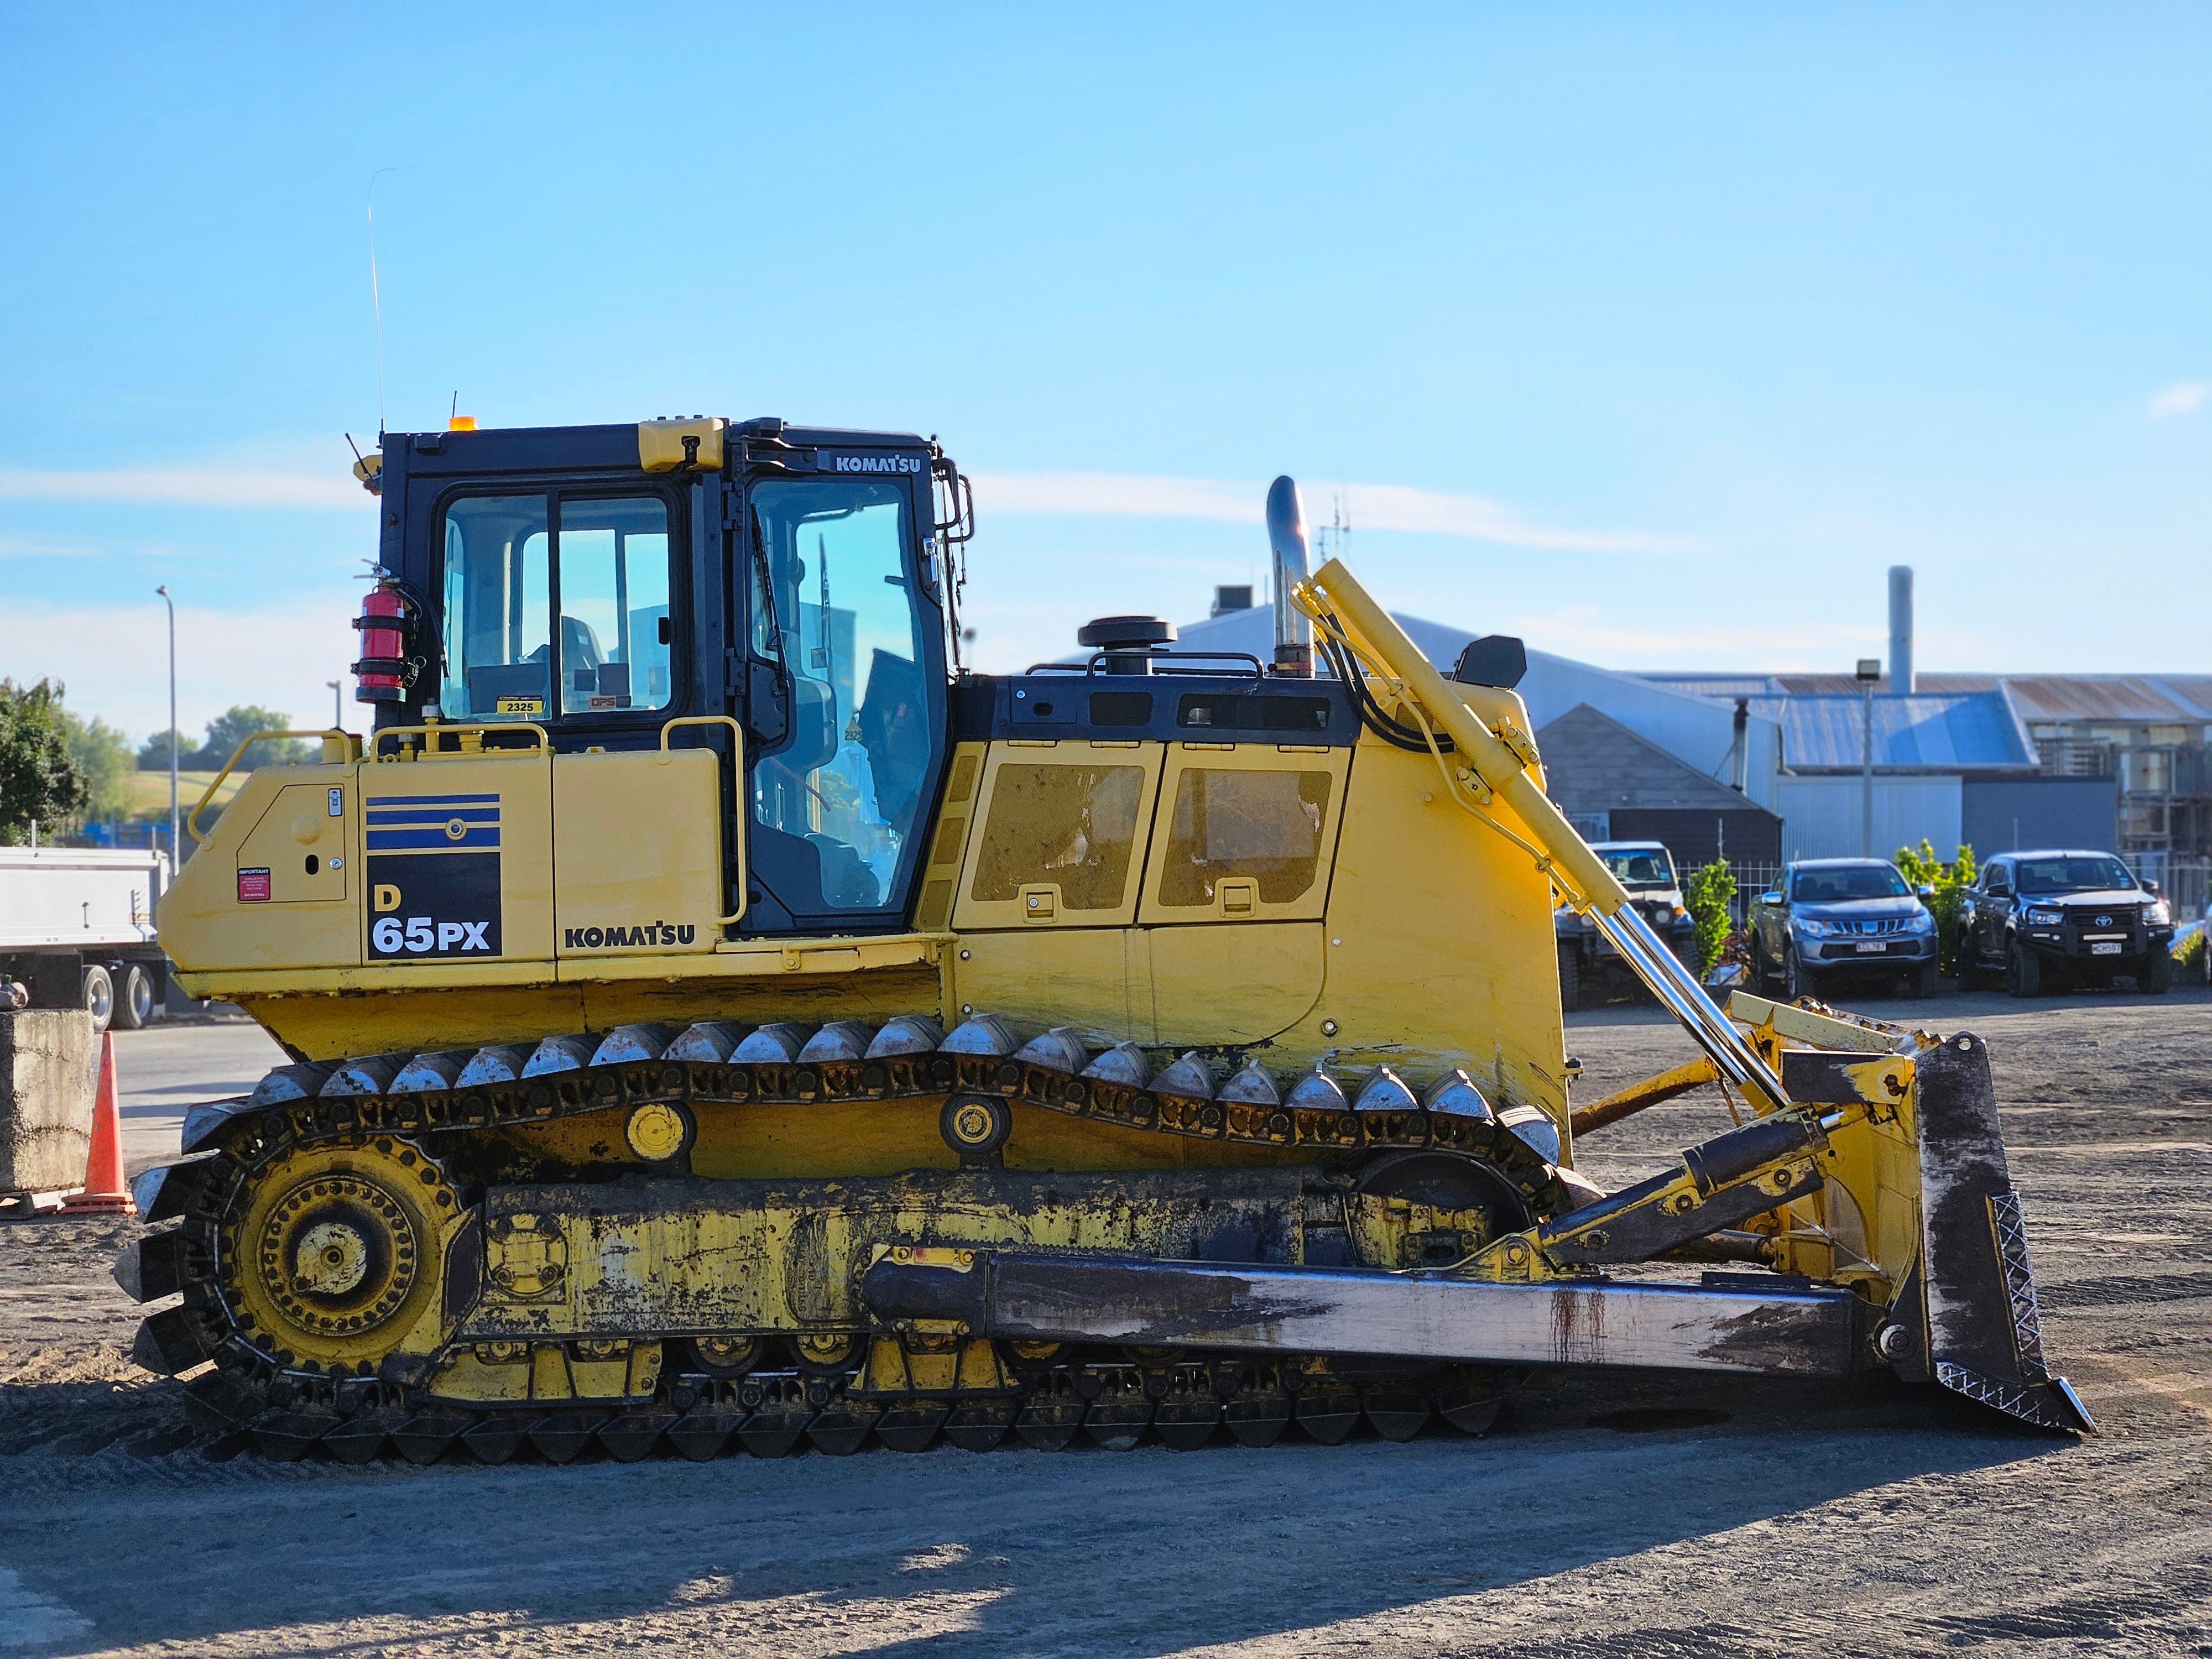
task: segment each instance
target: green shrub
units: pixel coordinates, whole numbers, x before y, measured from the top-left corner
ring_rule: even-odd
[[[1955,860],[1947,864],[1939,860],[1930,842],[1924,838],[1917,848],[1899,847],[1893,860],[1911,885],[1932,887],[1933,896],[1925,901],[1936,925],[1940,972],[1949,975],[1956,973],[1957,922],[1966,891],[1974,882],[1978,868],[1972,847],[1959,845]]]
[[[1699,975],[1709,974],[1720,960],[1732,933],[1731,908],[1737,890],[1737,882],[1726,862],[1718,860],[1694,869],[1685,886],[1686,901],[1694,922],[1699,956]]]

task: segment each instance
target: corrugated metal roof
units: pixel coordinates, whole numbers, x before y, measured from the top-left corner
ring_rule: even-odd
[[[2007,684],[2024,719],[2052,720],[2086,720],[2133,723],[2186,722],[2212,719],[2212,675],[2027,676],[2007,677]]]
[[[1878,696],[1872,699],[1874,763],[1878,769],[1998,769],[2033,767],[2038,762],[1999,693],[1989,692]],[[1800,696],[1753,699],[1753,709],[1778,721],[1784,729],[1784,764],[1793,770],[1850,769],[1864,763],[1863,704],[1859,694],[1840,696]]]
[[[2044,720],[2100,720],[2120,723],[2160,723],[2212,720],[2212,674],[2087,675],[1922,673],[1917,677],[1917,695],[2008,694],[2021,719]],[[1727,674],[1670,671],[1649,672],[1642,677],[1675,690],[1718,701],[1741,696],[1858,696],[1858,684],[1853,675],[1839,673]]]

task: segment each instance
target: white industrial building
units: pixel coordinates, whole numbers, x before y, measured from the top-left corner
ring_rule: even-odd
[[[1891,573],[1891,653],[1870,684],[1847,674],[1624,673],[1532,649],[1520,691],[1540,731],[1580,707],[1592,708],[1708,777],[1781,817],[1783,859],[1887,854],[1925,841],[1947,859],[1962,843],[1986,854],[2034,845],[2089,846],[2124,852],[2163,880],[2189,913],[2204,907],[2204,850],[2189,843],[2212,831],[2212,811],[2190,809],[2189,789],[2212,790],[2204,744],[2212,738],[2212,677],[1918,675],[1912,665],[1911,572],[1901,567]],[[1273,611],[1244,588],[1223,588],[1213,615],[1180,628],[1179,648],[1272,658]],[[1486,630],[1394,611],[1397,622],[1438,667],[1449,672],[1467,644]],[[2129,791],[2156,789],[2158,841],[2144,839],[2154,820]],[[2145,744],[2159,753],[2133,759]]]

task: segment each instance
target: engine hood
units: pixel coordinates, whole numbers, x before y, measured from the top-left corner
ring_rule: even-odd
[[[2021,896],[2018,901],[2021,905],[2042,908],[2060,908],[2069,911],[2105,908],[2115,909],[2142,905],[2153,902],[2151,896],[2142,890],[2130,889],[2029,896]]]
[[[1873,921],[1911,917],[1921,913],[1923,908],[1920,901],[1909,896],[1872,899],[1831,902],[1820,903],[1797,902],[1791,907],[1793,915],[1802,919],[1826,921]]]

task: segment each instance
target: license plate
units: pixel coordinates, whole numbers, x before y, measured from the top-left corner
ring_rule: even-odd
[[[1854,949],[1860,953],[1882,953],[1886,949],[1885,944],[1879,941],[1863,941],[1856,944]]]
[[[2099,956],[2123,954],[2124,944],[2118,941],[2103,942],[2092,942],[2091,946],[2091,954]]]

